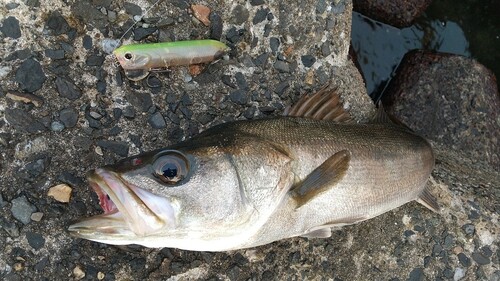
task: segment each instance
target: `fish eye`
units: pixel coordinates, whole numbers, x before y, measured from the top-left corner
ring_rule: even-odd
[[[182,155],[178,153],[174,152],[170,152],[167,154],[163,155],[156,159],[154,163],[153,162],[154,176],[158,177],[164,183],[173,185],[184,179],[187,175],[189,170],[187,159]]]
[[[130,53],[125,53],[124,57],[126,57],[124,58],[128,60],[132,59],[132,54]]]

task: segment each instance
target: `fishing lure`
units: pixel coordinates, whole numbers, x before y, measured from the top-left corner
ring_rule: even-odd
[[[137,44],[125,45],[116,49],[113,53],[124,70],[128,79],[135,81],[141,80],[147,76],[151,70],[175,66],[187,65],[211,62],[221,57],[228,48],[224,43],[214,40],[190,40],[186,41]]]

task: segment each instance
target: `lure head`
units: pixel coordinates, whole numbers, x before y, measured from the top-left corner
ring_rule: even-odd
[[[113,52],[117,59],[120,64],[125,71],[130,70],[140,70],[149,71],[151,68],[150,64],[151,62],[151,55],[145,50],[138,45],[126,45],[116,49]]]

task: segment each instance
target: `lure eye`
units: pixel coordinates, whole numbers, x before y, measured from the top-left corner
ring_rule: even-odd
[[[167,184],[173,185],[184,179],[187,175],[189,171],[188,161],[184,156],[178,153],[174,152],[169,153],[161,156],[153,162],[154,175],[158,178],[163,182]]]
[[[132,59],[132,54],[130,53],[125,53],[124,57],[126,57],[124,58],[128,60]]]

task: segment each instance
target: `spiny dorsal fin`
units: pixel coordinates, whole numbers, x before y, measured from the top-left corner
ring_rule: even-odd
[[[291,107],[285,114],[286,116],[301,117],[319,120],[328,120],[340,123],[349,123],[353,122],[351,117],[347,111],[343,108],[343,104],[337,92],[337,88],[329,84],[328,84],[317,92],[311,95],[303,95],[296,104]]]
[[[384,108],[382,102],[379,101],[377,104],[377,111],[375,115],[371,121],[368,123],[375,124],[390,124],[395,125],[406,128],[408,130],[413,132],[414,131],[395,117],[387,113]]]
[[[344,177],[349,167],[350,157],[350,152],[347,150],[341,150],[329,158],[314,170],[301,182],[296,186],[291,189],[294,198],[297,203],[297,208],[299,208],[320,194],[331,188]]]

